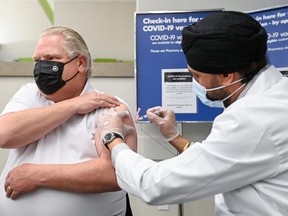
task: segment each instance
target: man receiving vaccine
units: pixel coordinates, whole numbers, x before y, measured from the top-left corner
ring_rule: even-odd
[[[9,149],[9,157],[0,178],[0,216],[63,216],[67,215],[72,216],[86,215],[101,216],[125,216],[127,207],[126,200],[126,192],[119,189],[112,164],[100,159],[91,139],[91,134],[97,126],[96,121],[102,114],[106,108],[114,108],[121,111],[129,109],[122,100],[100,92],[92,86],[89,79],[92,72],[92,61],[87,45],[81,36],[75,31],[66,27],[57,26],[46,29],[41,34],[33,55],[35,66],[33,71],[35,83],[29,83],[21,87],[15,94],[6,106],[0,116],[0,147]],[[136,150],[136,133],[126,136],[126,141],[131,148]],[[131,126],[135,127],[129,114],[124,121]]]

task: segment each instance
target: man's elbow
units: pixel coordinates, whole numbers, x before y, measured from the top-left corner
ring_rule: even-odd
[[[7,133],[0,128],[0,148],[6,149],[4,148],[9,148],[11,142],[10,137]]]
[[[10,134],[12,133],[4,129],[1,129],[4,127],[0,127],[0,148],[7,149],[15,148],[15,147],[17,144],[14,138],[13,134]]]
[[[13,142],[8,138],[6,138],[0,134],[0,148],[5,149],[9,149],[13,148]]]

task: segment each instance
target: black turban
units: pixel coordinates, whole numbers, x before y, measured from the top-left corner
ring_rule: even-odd
[[[265,57],[267,49],[267,34],[264,28],[254,19],[250,16],[244,13],[233,11],[223,11],[210,14],[198,22],[184,28],[182,32],[182,48],[189,66],[193,69],[201,72],[213,74],[224,73],[231,73],[249,65],[254,61],[262,60]]]

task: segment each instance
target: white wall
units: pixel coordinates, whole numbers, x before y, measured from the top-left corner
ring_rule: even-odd
[[[121,60],[133,60],[134,49],[133,47],[134,33],[133,29],[134,21],[134,12],[136,8],[136,2],[105,2],[83,1],[80,4],[79,1],[75,1],[67,3],[67,1],[57,1],[55,4],[55,25],[61,25],[68,26],[79,32],[85,40],[90,50],[92,58],[115,58]],[[82,13],[86,13],[84,17]]]
[[[31,1],[24,0],[22,1],[19,0],[17,1],[0,0],[0,25],[1,29],[0,40],[0,60],[12,60],[21,57],[31,57],[36,42],[38,38],[39,33],[44,29],[51,26],[50,22],[46,16],[37,0]]]
[[[80,33],[86,41],[91,53],[92,58],[115,58],[121,60],[133,60],[134,49],[133,48],[133,40],[134,36],[133,25],[134,21],[133,18],[136,5],[136,1],[97,1],[85,0],[79,1],[59,0],[54,2],[53,6],[54,12],[54,26],[58,25],[62,25],[70,27],[74,29]],[[20,57],[31,57],[40,32],[48,27],[52,26],[43,9],[37,0],[0,0],[0,25],[1,29],[0,40],[0,60],[14,60]]]

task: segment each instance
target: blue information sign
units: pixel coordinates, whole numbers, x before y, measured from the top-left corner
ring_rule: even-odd
[[[151,107],[163,105],[163,94],[167,93],[165,97],[176,96],[170,101],[164,101],[175,108],[176,118],[177,122],[188,122],[199,121],[204,122],[209,121],[213,121],[216,116],[224,110],[217,108],[210,108],[201,103],[195,96],[195,104],[196,108],[191,110],[187,109],[192,102],[186,101],[187,94],[191,93],[192,82],[188,75],[183,75],[183,70],[187,70],[187,63],[181,48],[182,28],[198,21],[213,11],[193,11],[191,12],[161,12],[139,13],[135,13],[136,45],[136,75],[137,107],[141,108],[140,115],[146,114],[146,110]],[[167,81],[167,77],[171,77],[172,72],[174,79]],[[142,121],[147,121],[147,118]]]
[[[144,115],[148,108],[156,106],[164,106],[173,109],[176,114],[176,120],[179,122],[210,122],[224,110],[217,108],[210,108],[201,103],[193,94],[191,78],[187,70],[187,63],[181,48],[182,28],[200,20],[214,11],[210,11],[170,12],[161,12],[135,13],[135,28],[136,32],[135,39],[136,44],[135,48],[136,60],[136,77],[137,107],[141,108],[140,115]],[[246,12],[262,24],[268,34],[268,51],[267,53],[270,63],[276,66],[279,70],[284,72],[288,70],[288,6],[280,6],[272,8],[259,10],[258,11]],[[141,121],[148,121],[146,119]]]
[[[251,16],[255,18],[264,27],[268,34],[268,38],[267,47],[268,47],[267,54],[270,63],[272,64],[281,71],[288,71],[288,6],[280,6],[272,8],[250,12],[248,12]]]

